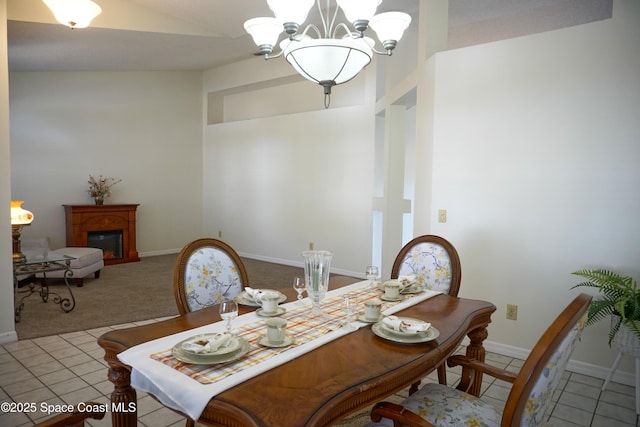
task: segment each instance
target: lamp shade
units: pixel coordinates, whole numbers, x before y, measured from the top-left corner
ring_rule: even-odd
[[[31,223],[34,219],[33,213],[27,210],[22,208],[23,201],[15,201],[11,200],[11,225],[27,225]]]
[[[314,4],[314,0],[267,0],[268,5],[275,15],[278,20],[281,24],[290,23],[302,24],[305,21],[309,11]]]
[[[372,50],[364,40],[348,38],[344,39],[331,39],[325,38],[319,39],[305,38],[299,41],[292,41],[284,48],[284,55],[287,61],[304,77],[311,81],[321,84],[328,82],[336,85],[347,82],[353,78],[365,67],[371,62]]]
[[[381,1],[382,0],[337,0],[337,4],[343,11],[348,21],[353,22],[361,20],[369,21],[375,14],[377,8]]]
[[[102,9],[95,3],[90,0],[42,0],[53,13],[57,21],[64,25],[74,28],[86,28],[94,18],[102,12]]]
[[[411,22],[411,16],[402,12],[387,12],[376,15],[370,20],[369,25],[376,33],[380,41],[384,43],[386,41],[399,41],[402,37],[405,30],[407,29]]]
[[[249,19],[244,24],[244,28],[252,37],[255,44],[260,47],[263,46],[268,46],[271,48],[276,44],[279,36],[283,29],[282,25],[276,18],[264,17]]]

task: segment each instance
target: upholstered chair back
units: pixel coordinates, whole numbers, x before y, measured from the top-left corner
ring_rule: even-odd
[[[181,314],[201,309],[221,302],[226,299],[232,299],[242,291],[244,287],[249,286],[248,276],[243,262],[234,250],[224,242],[214,239],[199,239],[185,246],[178,257],[174,272],[174,292],[177,304]]]
[[[391,278],[407,275],[415,275],[418,283],[428,289],[440,291],[456,296],[459,289],[461,277],[461,268],[459,256],[453,245],[442,237],[431,235],[424,235],[415,238],[406,244],[400,251],[397,256],[392,269]]]

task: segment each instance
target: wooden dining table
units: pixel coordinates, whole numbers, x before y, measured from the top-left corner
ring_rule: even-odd
[[[421,319],[431,323],[440,333],[434,341],[415,344],[404,344],[386,340],[375,335],[370,326],[364,327],[321,346],[276,368],[271,369],[217,395],[211,399],[200,417],[200,421],[206,424],[225,426],[276,426],[280,427],[325,426],[334,424],[349,414],[366,407],[415,383],[434,370],[454,352],[466,336],[470,339],[466,349],[467,355],[483,361],[486,353],[482,345],[487,336],[487,327],[496,308],[492,303],[440,294],[401,311],[397,315]],[[110,331],[99,337],[98,342],[105,352],[105,359],[109,366],[108,378],[114,385],[111,401],[112,426],[137,426],[136,391],[130,384],[131,368],[118,360],[118,354],[139,344],[202,326],[220,319],[217,305],[159,322],[131,328]],[[479,395],[482,378],[480,373],[475,373],[469,378],[471,394]],[[281,289],[290,302],[296,298],[293,289]],[[241,306],[240,313],[251,311],[251,307]],[[129,408],[125,410],[113,410],[113,408]]]

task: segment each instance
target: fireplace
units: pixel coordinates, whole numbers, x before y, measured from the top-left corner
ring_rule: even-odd
[[[122,230],[110,230],[108,231],[89,231],[87,234],[87,246],[90,247],[99,248],[103,250],[103,256],[104,260],[118,260],[123,258],[123,234]]]
[[[70,247],[94,247],[103,249],[105,265],[140,261],[136,247],[136,211],[138,204],[115,204],[113,205],[64,205],[66,220],[66,244]]]

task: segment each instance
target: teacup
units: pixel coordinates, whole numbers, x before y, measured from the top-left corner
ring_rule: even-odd
[[[390,280],[385,282],[384,283],[384,292],[386,297],[389,298],[394,299],[399,297],[400,295],[401,285],[399,281],[395,280]]]
[[[272,344],[278,345],[283,343],[285,339],[286,334],[286,330],[287,320],[280,318],[271,318],[264,321],[267,327],[267,341]]]
[[[372,320],[377,320],[380,316],[382,303],[379,299],[375,298],[373,299],[367,300],[363,303],[364,305],[364,315],[365,319]]]
[[[280,300],[280,296],[275,293],[262,293],[255,299],[256,303],[260,305],[262,309],[265,314],[271,314],[277,312],[278,306]]]

